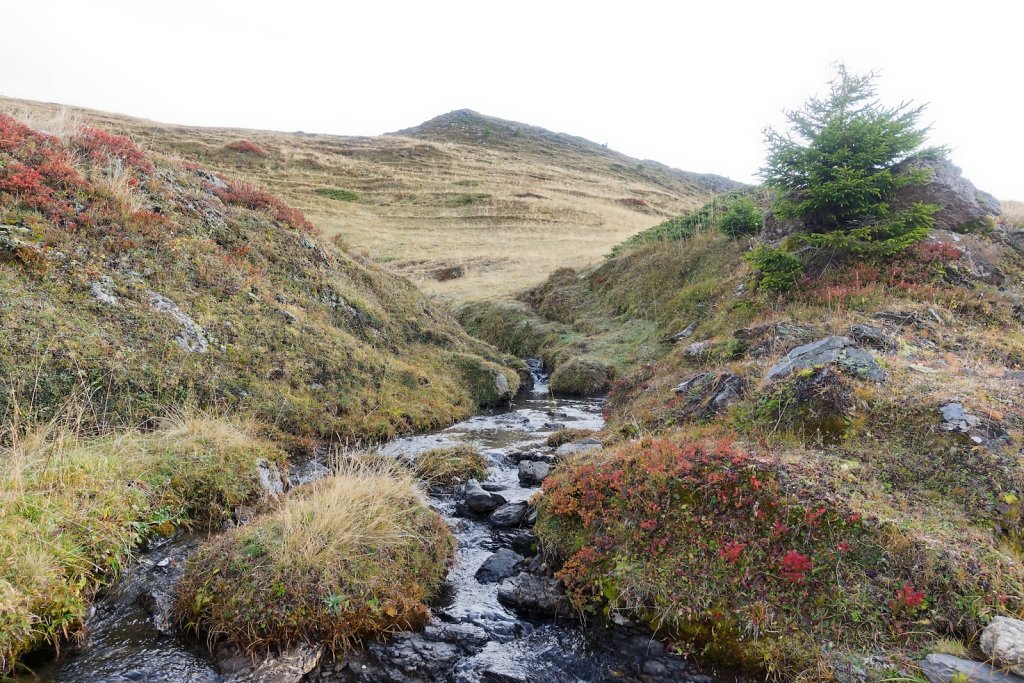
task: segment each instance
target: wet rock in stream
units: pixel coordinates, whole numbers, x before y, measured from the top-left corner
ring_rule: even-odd
[[[507,528],[520,526],[526,518],[529,506],[526,501],[515,501],[517,502],[506,503],[497,508],[491,515],[489,519],[492,526],[503,528]]]
[[[482,583],[495,583],[517,574],[525,558],[512,550],[505,548],[501,548],[485,560],[475,574],[475,578]]]

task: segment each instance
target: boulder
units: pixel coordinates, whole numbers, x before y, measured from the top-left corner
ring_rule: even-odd
[[[513,396],[508,380],[503,372],[498,371],[494,371],[494,387],[498,402],[510,400]]]
[[[603,449],[603,443],[597,439],[591,438],[587,438],[576,442],[564,444],[556,449],[555,455],[560,458],[575,454],[588,452]]]
[[[325,648],[322,644],[316,646],[302,645],[281,654],[268,654],[260,660],[252,660],[240,654],[237,658],[241,666],[224,677],[224,683],[299,683],[304,680],[306,675],[318,666],[323,656]]]
[[[553,578],[521,572],[517,576],[505,579],[498,587],[498,601],[506,607],[530,614],[541,616],[550,616],[567,613],[571,608],[562,581]]]
[[[768,371],[766,379],[773,380],[785,377],[797,371],[831,365],[835,365],[847,372],[862,378],[883,382],[886,376],[870,352],[858,347],[851,338],[843,336],[832,336],[793,349]]]
[[[708,417],[733,404],[745,393],[747,384],[744,379],[730,372],[725,372],[718,375],[708,372],[703,372],[686,379],[674,388],[674,393],[686,399],[680,408],[679,418],[694,416]]]
[[[904,186],[897,191],[892,207],[895,212],[916,202],[940,205],[941,209],[935,216],[935,228],[958,232],[972,232],[984,226],[1001,213],[1000,203],[995,197],[976,188],[970,181],[963,177],[961,169],[947,159],[928,157],[914,157],[898,165],[893,171],[898,174],[917,169],[927,169],[932,175],[926,184]]]
[[[960,402],[950,402],[939,407],[942,418],[942,429],[946,431],[966,435],[973,442],[980,445],[999,438],[1005,434],[996,423],[986,418],[979,417],[968,412]]]
[[[487,491],[482,488],[477,480],[472,479],[467,482],[465,489],[465,496],[464,500],[466,508],[473,513],[484,515],[489,514],[508,501],[499,494]]]
[[[504,504],[497,508],[491,515],[489,519],[492,526],[500,528],[508,528],[520,526],[525,518],[529,507],[527,501],[517,501]]]
[[[981,649],[994,663],[1011,672],[1020,676],[1024,676],[1024,621],[1006,617],[996,616],[983,631],[980,641]]]
[[[930,654],[922,662],[920,666],[922,672],[931,683],[1024,683],[1024,679],[1014,675],[1002,672],[991,665],[964,659],[946,654]]]
[[[682,330],[666,337],[663,341],[667,343],[675,344],[692,336],[698,327],[698,321],[694,321]]]
[[[850,326],[848,332],[849,336],[857,342],[865,345],[884,350],[894,348],[895,346],[895,341],[890,334],[878,327],[865,324],[855,324]]]
[[[522,486],[539,486],[542,482],[549,474],[551,470],[551,466],[546,462],[527,460],[522,460],[518,466],[518,475],[519,481]]]
[[[487,558],[476,572],[475,577],[479,583],[496,583],[517,574],[519,567],[525,558],[511,549],[501,548]]]

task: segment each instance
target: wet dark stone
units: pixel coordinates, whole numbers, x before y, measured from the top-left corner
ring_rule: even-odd
[[[495,583],[516,574],[520,565],[525,560],[523,556],[509,549],[502,548],[487,558],[475,574],[475,578],[482,583]]]
[[[535,552],[536,537],[531,529],[496,529],[492,535],[493,548],[507,547],[524,556],[532,556]]]
[[[505,504],[496,509],[488,519],[493,526],[503,528],[515,527],[521,525],[526,515],[528,508],[528,503],[525,501],[518,501]]]
[[[521,572],[518,576],[507,578],[498,586],[498,601],[503,605],[527,614],[541,616],[552,616],[569,613],[570,606],[564,590],[564,586],[560,580]]]
[[[539,486],[551,471],[551,467],[547,462],[523,460],[518,465],[518,476],[520,484],[525,487],[534,486]]]
[[[504,497],[496,493],[486,491],[482,488],[477,480],[471,479],[466,485],[464,502],[467,509],[471,512],[478,514],[489,514],[507,501]]]

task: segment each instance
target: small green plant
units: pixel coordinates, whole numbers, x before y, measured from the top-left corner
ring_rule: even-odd
[[[770,247],[760,243],[755,249],[743,256],[760,274],[759,285],[766,290],[774,292],[782,292],[793,288],[804,269],[802,261],[795,255],[781,247]]]
[[[719,222],[719,226],[723,233],[731,237],[738,237],[756,234],[761,231],[763,220],[761,211],[750,197],[742,196],[729,203]]]
[[[338,201],[353,202],[357,201],[359,197],[356,192],[344,189],[332,188],[318,188],[315,192],[320,196]]]

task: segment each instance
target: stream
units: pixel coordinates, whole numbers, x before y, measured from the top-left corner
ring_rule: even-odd
[[[199,642],[175,635],[165,619],[183,562],[202,539],[185,533],[151,547],[133,568],[98,600],[87,622],[87,637],[67,648],[60,658],[30,662],[35,674],[18,677],[19,683],[81,683],[139,681],[203,683],[267,683],[274,681],[401,683],[416,681],[450,681],[456,683],[521,683],[622,681],[711,683],[736,680],[734,676],[699,670],[693,663],[669,652],[644,629],[628,624],[586,627],[568,610],[561,610],[557,619],[535,608],[526,612],[508,596],[521,580],[530,588],[534,579],[547,588],[556,583],[539,558],[529,558],[533,537],[527,522],[496,528],[486,514],[469,511],[460,491],[430,491],[430,504],[448,521],[458,541],[457,560],[448,577],[447,589],[435,602],[431,621],[423,632],[400,634],[385,642],[372,642],[344,658],[315,657],[286,676],[277,668],[261,674],[245,659],[210,652]],[[468,443],[483,452],[493,465],[482,487],[513,504],[527,501],[539,487],[520,484],[518,460],[553,461],[555,451],[544,443],[548,435],[562,427],[601,429],[603,400],[551,397],[539,362],[530,361],[535,387],[522,393],[506,408],[482,413],[436,433],[400,438],[381,446],[379,452],[404,459],[435,448]],[[292,485],[316,478],[328,470],[315,460],[292,471]],[[491,576],[478,579],[478,572],[486,562]]]

